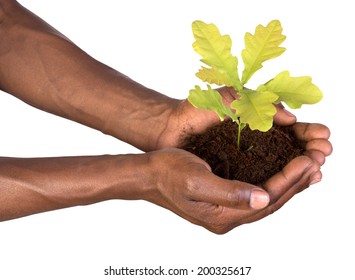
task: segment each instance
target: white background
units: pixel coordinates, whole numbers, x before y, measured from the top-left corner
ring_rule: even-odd
[[[0,223],[0,279],[136,279],[140,278],[104,276],[104,269],[110,266],[139,268],[144,267],[187,268],[196,272],[198,266],[252,266],[249,276],[199,277],[203,279],[289,279],[354,279],[354,223],[353,140],[349,131],[353,126],[354,78],[354,51],[353,28],[355,24],[350,1],[312,1],[308,0],[288,1],[231,1],[221,0],[181,1],[135,0],[125,1],[103,0],[99,1],[85,0],[21,0],[22,4],[54,26],[92,56],[147,86],[175,98],[185,98],[190,90],[198,81],[194,75],[200,65],[199,57],[192,49],[191,22],[196,19],[215,23],[223,34],[230,34],[233,41],[233,53],[240,57],[245,31],[253,32],[258,23],[265,25],[272,19],[280,19],[287,37],[283,45],[288,49],[281,57],[267,63],[252,79],[257,86],[283,70],[290,70],[292,75],[312,75],[314,83],[323,90],[324,98],[321,103],[294,111],[300,121],[320,122],[329,126],[332,132],[331,140],[335,150],[323,168],[323,181],[296,196],[279,211],[260,221],[239,227],[222,236],[213,234],[182,219],[167,210],[142,201],[110,201],[90,206],[65,209]],[[2,92],[0,96],[0,121],[1,139],[0,152],[2,156],[28,157],[131,153],[140,153],[137,149],[99,132],[35,109]],[[193,279],[200,278],[192,275],[182,277],[148,277],[143,279]]]

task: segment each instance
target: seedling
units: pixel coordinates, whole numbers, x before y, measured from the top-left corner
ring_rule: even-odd
[[[314,104],[322,100],[322,93],[319,88],[312,83],[312,78],[308,76],[291,77],[289,71],[283,71],[267,82],[261,85],[255,90],[244,87],[255,72],[262,68],[264,62],[281,55],[286,49],[280,46],[286,38],[282,33],[282,26],[278,20],[273,20],[265,27],[259,24],[255,30],[255,34],[246,33],[244,38],[245,48],[241,54],[244,64],[244,68],[240,79],[238,71],[238,58],[231,53],[232,42],[229,35],[221,35],[217,27],[213,24],[207,24],[201,21],[194,21],[191,26],[195,40],[192,47],[202,57],[201,62],[210,67],[203,66],[195,75],[207,84],[207,89],[203,90],[198,86],[191,90],[187,100],[195,107],[212,111],[216,113],[222,121],[229,117],[239,125],[238,136],[238,148],[240,143],[241,131],[247,125],[253,130],[267,131],[273,126],[273,116],[277,113],[274,105],[283,102],[293,109],[299,108],[304,104]],[[222,98],[218,91],[212,89],[211,84],[222,86],[233,87],[239,95],[238,99],[234,101],[228,106],[223,103]]]

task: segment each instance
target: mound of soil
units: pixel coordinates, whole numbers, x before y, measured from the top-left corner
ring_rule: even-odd
[[[244,181],[256,185],[261,185],[269,178],[281,170],[289,161],[298,156],[304,154],[304,144],[296,139],[290,127],[273,126],[268,132],[253,131],[246,127],[241,132],[240,150],[237,146],[237,141],[238,125],[231,121],[225,121],[220,124],[212,128],[203,134],[190,136],[182,148],[196,155],[206,161],[211,167],[214,174],[226,179]]]

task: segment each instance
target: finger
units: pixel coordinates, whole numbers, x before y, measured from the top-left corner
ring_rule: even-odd
[[[324,165],[324,164],[326,160],[326,155],[322,152],[318,150],[314,149],[307,149],[305,153],[305,155],[306,155],[317,162],[320,166]]]
[[[194,180],[190,181],[189,187],[190,193],[190,198],[202,202],[228,207],[242,209],[261,209],[267,206],[269,202],[269,196],[267,192],[261,188],[247,183],[223,179],[211,173],[205,176],[200,176]]]
[[[229,87],[220,87],[222,88],[218,88],[217,90],[221,95],[223,99],[223,101],[225,105],[229,105],[231,103],[236,99],[239,97],[234,89],[235,88]]]
[[[256,211],[261,211],[259,210],[244,210],[222,206],[216,204],[193,200],[187,200],[182,207],[180,204],[175,204],[168,200],[164,199],[157,202],[153,198],[151,202],[155,203],[171,211],[194,224],[201,226],[214,233],[219,234],[223,234],[238,226],[243,223],[237,222],[242,218],[249,216]]]
[[[331,144],[328,140],[322,139],[313,139],[315,140],[310,140],[310,141],[306,143],[305,149],[308,151],[315,150],[321,151],[324,155],[325,156],[329,156],[332,152],[333,149]]]
[[[195,204],[193,207],[194,210],[191,214],[190,221],[196,224],[204,227],[210,231],[219,234],[223,234],[229,231],[238,226],[242,225],[246,219],[250,217],[263,210],[247,209],[239,209],[222,206],[199,202],[195,202]],[[259,219],[263,217],[259,217]],[[253,220],[256,221],[257,219]]]
[[[302,156],[295,159],[288,164],[282,171],[275,175],[267,181],[264,187],[270,194],[270,202],[268,207],[258,210],[239,210],[223,207],[223,214],[219,220],[224,222],[222,227],[221,224],[216,224],[211,231],[219,233],[224,233],[240,225],[257,221],[273,213],[279,209],[296,194],[308,187],[308,186],[321,180],[322,175],[320,171],[318,162],[306,156]]]
[[[294,124],[297,120],[295,115],[285,109],[281,103],[276,105],[275,106],[275,107],[277,111],[274,117],[274,123],[278,125],[285,126]]]
[[[296,123],[293,127],[296,136],[299,140],[307,142],[314,139],[329,139],[330,135],[330,132],[329,128],[321,124],[300,123]]]
[[[313,160],[307,156],[300,156],[291,161],[288,165],[285,166],[283,170],[279,172],[272,177],[265,183],[264,187],[269,193],[271,202],[275,202],[287,192],[291,189],[296,193],[306,188],[310,185],[321,180],[321,175],[319,163]]]
[[[244,224],[253,222],[263,218],[273,213],[279,209],[296,194],[313,184],[321,180],[321,174],[318,163],[314,161],[306,156],[302,156],[295,159],[280,172],[275,175],[265,183],[264,188],[267,189],[270,195],[270,201],[269,206],[263,209],[246,216],[238,221],[240,224]]]

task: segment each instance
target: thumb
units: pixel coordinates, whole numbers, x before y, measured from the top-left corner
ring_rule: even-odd
[[[276,105],[275,106],[277,111],[274,117],[274,122],[278,125],[286,126],[287,125],[291,125],[295,123],[297,119],[296,118],[292,113],[285,109],[283,105],[280,103]]]
[[[199,192],[198,199],[205,202],[231,208],[248,209],[260,209],[264,208],[268,205],[270,200],[269,195],[265,190],[259,187],[243,182],[223,179],[217,176],[210,172],[210,176],[205,176],[205,181],[199,186],[203,186],[203,188],[199,187]]]

